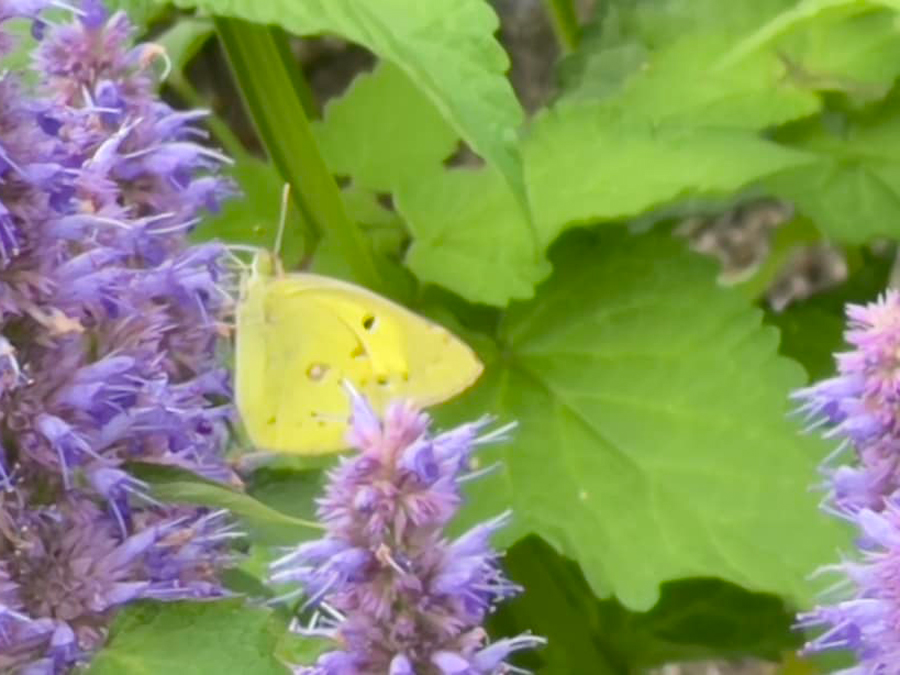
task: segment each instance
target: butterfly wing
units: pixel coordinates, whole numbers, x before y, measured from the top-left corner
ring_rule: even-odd
[[[316,454],[343,449],[349,413],[349,402],[340,382],[347,379],[381,411],[390,400],[408,398],[424,406],[446,400],[475,382],[483,368],[473,351],[447,330],[386,299],[357,286],[312,274],[292,274],[263,280],[257,289],[248,284],[238,317],[237,383],[238,403],[252,439],[262,448],[304,454]]]

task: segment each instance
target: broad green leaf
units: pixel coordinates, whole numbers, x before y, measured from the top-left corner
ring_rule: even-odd
[[[396,196],[397,205],[413,234],[414,241],[407,254],[406,263],[419,279],[440,285],[473,302],[503,306],[513,299],[530,298],[533,294],[535,285],[550,272],[549,264],[535,249],[527,217],[499,173],[489,167],[474,170],[462,169],[426,174],[405,183]]]
[[[900,229],[897,219],[900,202],[900,121],[893,112],[896,99],[888,101],[881,113],[871,120],[848,120],[845,124],[829,125],[829,118],[818,118],[789,132],[783,137],[795,147],[816,154],[816,161],[800,166],[788,168],[765,179],[764,184],[774,194],[792,201],[800,212],[811,218],[819,229],[835,240],[851,243],[863,243],[876,236],[896,236]]]
[[[313,522],[274,509],[244,492],[200,478],[184,471],[147,464],[137,464],[137,475],[149,483],[154,497],[164,502],[199,505],[226,509],[239,518],[252,538],[260,543],[272,545],[291,545],[319,534],[320,526]]]
[[[521,424],[511,446],[483,454],[482,463],[502,459],[502,470],[472,490],[467,522],[513,507],[517,521],[504,538],[507,542],[534,531],[579,563],[597,594],[614,593],[625,605],[642,610],[654,605],[662,581],[692,576],[715,576],[755,591],[766,591],[807,603],[813,590],[807,574],[832,557],[841,540],[839,526],[819,513],[808,487],[815,479],[815,465],[828,451],[816,437],[802,436],[788,415],[788,393],[805,382],[801,367],[777,355],[778,333],[760,325],[761,312],[747,306],[738,293],[715,287],[715,265],[685,251],[680,243],[656,234],[634,236],[606,227],[600,237],[582,234],[564,240],[551,258],[557,271],[530,302],[513,306],[507,314],[497,358],[490,360],[482,383],[464,401],[456,403],[456,419],[490,412]]]
[[[403,71],[389,62],[381,62],[374,72],[357,76],[347,93],[326,106],[323,121],[314,124],[314,132],[328,166],[335,174],[349,176],[355,186],[378,192],[392,192],[403,182],[442,168],[442,161],[452,153],[458,141],[458,135],[447,123],[429,99],[414,85]]]
[[[795,650],[803,640],[792,627],[794,615],[777,596],[753,593],[717,579],[686,579],[664,583],[658,603],[646,613],[631,612],[613,599],[600,601],[595,597],[576,564],[562,557],[538,537],[528,537],[511,548],[504,557],[504,567],[511,578],[525,589],[520,596],[503,604],[489,625],[492,635],[499,636],[531,631],[548,638],[548,645],[521,664],[532,668],[539,661],[538,672],[559,673],[604,673],[641,672],[646,668],[677,662],[754,656],[776,660],[782,652]]]
[[[271,164],[246,155],[227,170],[239,189],[240,195],[225,202],[220,213],[204,219],[194,234],[197,239],[219,239],[231,243],[245,244],[271,250],[275,243],[282,204],[283,182],[279,174]],[[296,209],[289,209],[280,255],[288,269],[294,268],[300,260],[303,252],[302,218]]]
[[[113,626],[107,646],[94,657],[87,675],[158,675],[162,673],[177,673],[181,675],[211,675],[215,673],[240,673],[244,675],[287,675],[290,670],[273,655],[285,631],[269,610],[245,605],[241,600],[221,600],[212,602],[138,603],[123,611]]]
[[[639,114],[613,113],[591,105],[579,105],[551,111],[536,122],[525,145],[526,180],[537,226],[543,241],[549,242],[568,225],[631,217],[676,198],[700,194],[729,192],[774,173],[811,162],[815,158],[803,152],[782,147],[746,131],[715,127],[705,128],[679,124],[667,125],[645,121]]]
[[[500,170],[517,194],[522,194],[521,166],[515,149],[517,128],[522,120],[522,111],[504,74],[509,65],[509,60],[493,36],[499,25],[496,15],[485,0],[431,0],[424,2],[408,0],[278,0],[177,0],[178,5],[199,7],[212,13],[267,24],[275,24],[299,35],[333,33],[364,46],[383,59],[395,63],[431,99],[448,121],[475,150]]]

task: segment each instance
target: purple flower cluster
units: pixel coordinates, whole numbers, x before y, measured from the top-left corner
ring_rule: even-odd
[[[231,409],[228,377],[217,356],[222,317],[230,310],[225,254],[220,245],[189,246],[185,236],[205,209],[213,208],[231,189],[217,173],[225,158],[207,147],[194,123],[200,114],[176,112],[153,95],[158,71],[165,67],[165,56],[157,45],[130,46],[131,26],[123,13],[108,16],[99,0],[89,0],[71,9],[72,20],[58,24],[45,9],[65,5],[49,0],[0,0],[0,28],[12,20],[30,23],[37,45],[29,79],[10,72],[0,75],[0,671],[35,675],[65,672],[103,644],[112,612],[124,603],[141,598],[168,600],[222,595],[214,573],[229,560],[227,541],[235,536],[224,514],[157,503],[128,468],[133,461],[179,467],[219,481],[234,478],[221,455]],[[5,53],[15,45],[11,34],[0,32],[0,47]]]
[[[841,574],[844,579],[830,590],[830,602],[800,616],[801,627],[823,629],[805,648],[810,652],[837,649],[851,650],[856,656],[858,665],[846,672],[856,675],[886,675],[900,672],[900,494],[900,292],[888,291],[876,302],[863,306],[847,306],[848,329],[844,336],[853,349],[837,356],[838,375],[795,393],[814,428],[825,427],[825,437],[839,440],[839,448],[822,466],[828,496],[823,504],[828,512],[853,524],[858,530],[859,555],[824,570]],[[849,461],[842,459],[848,452],[853,454]]]
[[[305,595],[305,608],[314,611],[307,625],[294,624],[299,633],[332,638],[339,647],[322,655],[315,665],[296,668],[302,675],[358,675],[380,673],[394,675],[492,675],[522,671],[505,662],[512,652],[543,644],[543,639],[527,635],[488,643],[482,624],[497,602],[521,590],[504,577],[498,565],[499,554],[490,547],[490,537],[510,520],[507,513],[476,527],[452,541],[442,531],[461,505],[460,484],[477,474],[466,474],[474,447],[503,437],[503,430],[479,437],[487,419],[433,437],[428,416],[407,404],[393,404],[380,420],[362,397],[352,392],[353,418],[349,441],[360,453],[346,458],[330,474],[328,487],[319,502],[318,515],[328,531],[322,539],[304,543],[273,564],[271,582],[300,584],[290,596]]]

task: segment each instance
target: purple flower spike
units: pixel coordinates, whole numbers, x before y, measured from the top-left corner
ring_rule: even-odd
[[[130,45],[131,24],[121,11],[108,17],[102,0],[0,0],[0,32],[8,18],[29,19],[39,43],[27,79],[6,72],[0,79],[0,438],[0,672],[60,675],[87,661],[105,640],[109,623],[120,606],[140,599],[173,600],[224,596],[216,572],[232,563],[230,541],[242,536],[222,513],[162,504],[153,498],[147,485],[129,472],[130,461],[174,466],[213,480],[238,483],[223,455],[231,409],[231,388],[216,351],[229,312],[234,281],[222,245],[191,246],[185,237],[209,204],[217,204],[234,190],[218,173],[225,158],[214,149],[200,145],[199,112],[175,112],[154,94],[159,47]],[[57,12],[74,4],[69,22]],[[58,11],[44,19],[40,11],[53,6]],[[0,53],[10,36],[0,33]]]
[[[433,438],[429,416],[408,404],[391,405],[381,420],[358,393],[350,389],[353,416],[349,438],[360,452],[344,459],[329,475],[329,483],[319,503],[318,515],[328,531],[323,539],[302,544],[272,565],[270,580],[275,583],[296,583],[300,587],[283,597],[307,596],[303,608],[316,607],[312,620],[297,632],[333,638],[341,648],[322,655],[315,665],[296,668],[299,675],[346,675],[368,673],[395,675],[496,675],[520,671],[507,662],[512,653],[544,644],[544,640],[530,635],[489,643],[482,624],[496,603],[521,591],[504,577],[498,563],[499,555],[490,545],[491,536],[510,521],[509,512],[474,528],[454,541],[447,539],[442,530],[461,504],[460,486],[472,449],[486,439],[495,440],[503,434],[480,435],[489,418]]]
[[[822,467],[827,495],[822,507],[828,512],[856,526],[859,554],[821,571],[840,574],[844,578],[832,588],[821,606],[799,616],[798,625],[813,634],[804,651],[848,650],[856,655],[857,666],[843,672],[849,675],[897,674],[900,661],[900,500],[900,292],[889,291],[875,302],[864,306],[847,306],[848,328],[844,336],[852,349],[836,356],[838,375],[795,393],[811,429],[822,429],[824,437],[838,439],[839,445]]]

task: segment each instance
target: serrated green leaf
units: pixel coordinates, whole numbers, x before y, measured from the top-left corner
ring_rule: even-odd
[[[768,175],[813,161],[814,157],[803,152],[785,148],[741,130],[656,124],[643,120],[637,112],[628,115],[604,111],[590,104],[551,111],[536,122],[524,147],[527,185],[539,234],[545,242],[551,241],[568,225],[631,217],[675,198],[707,193],[730,192]]]
[[[247,675],[287,675],[289,669],[274,657],[275,650],[285,631],[269,610],[248,606],[239,600],[223,600],[214,602],[138,603],[123,611],[114,624],[107,646],[94,657],[87,675],[157,675],[170,672],[182,675],[211,675],[219,673],[239,673]]]
[[[520,162],[515,148],[516,130],[524,115],[504,74],[510,63],[494,37],[500,22],[485,0],[430,0],[426,3],[409,0],[307,0],[300,2],[285,0],[177,0],[178,5],[202,8],[212,13],[267,24],[276,24],[296,34],[334,33],[366,47],[382,58],[399,66],[434,103],[448,121],[471,146],[503,173],[516,194],[523,194]]]
[[[489,411],[521,424],[514,443],[499,452],[503,470],[471,492],[473,521],[513,505],[517,519],[506,541],[533,531],[579,562],[597,594],[613,593],[633,609],[653,606],[661,582],[688,576],[716,576],[748,588],[807,602],[813,590],[806,575],[831,556],[841,540],[839,527],[819,513],[808,487],[827,448],[812,436],[801,436],[788,414],[788,393],[805,382],[801,367],[777,355],[777,333],[760,325],[760,312],[746,305],[738,293],[717,288],[713,264],[683,250],[682,245],[662,235],[630,236],[607,227],[602,237],[574,236],[560,245],[552,259],[556,272],[533,300],[510,308],[497,360],[489,363],[484,381],[456,409],[469,417]],[[497,458],[486,452],[483,462]]]
[[[531,297],[536,284],[550,273],[549,264],[535,249],[527,217],[499,173],[488,167],[475,170],[462,169],[422,175],[416,180],[405,182],[396,196],[397,207],[406,220],[414,236],[414,241],[407,254],[406,263],[419,279],[440,285],[473,302],[503,306],[511,300]]]
[[[313,125],[314,132],[328,166],[335,174],[350,176],[355,186],[378,192],[393,192],[400,183],[417,177],[423,173],[440,171],[442,161],[452,153],[458,141],[458,134],[450,127],[431,102],[410,80],[402,70],[389,62],[381,62],[374,71],[357,77],[346,94],[326,106],[323,121]]]

